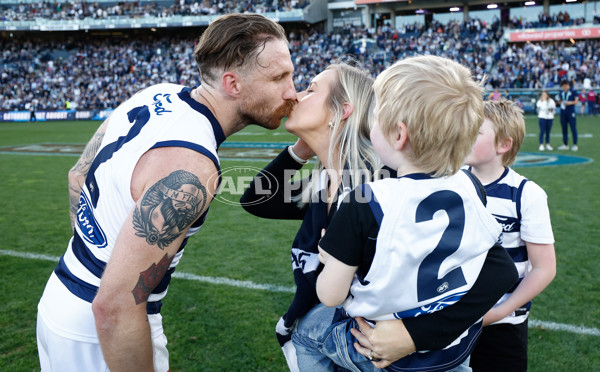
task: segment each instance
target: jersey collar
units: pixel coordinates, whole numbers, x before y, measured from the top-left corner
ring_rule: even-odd
[[[185,102],[193,109],[204,115],[210,122],[214,133],[217,144],[217,149],[226,138],[220,124],[213,114],[206,106],[195,100],[191,96],[191,91],[195,88],[189,87],[184,87],[178,95],[181,99]]]

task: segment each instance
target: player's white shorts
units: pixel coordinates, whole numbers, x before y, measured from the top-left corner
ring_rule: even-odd
[[[45,323],[42,316],[38,313],[37,322],[37,340],[41,371],[44,372],[79,372],[83,371],[90,372],[108,372],[109,370],[104,360],[101,348],[99,343],[77,341],[59,335],[53,332]],[[169,369],[169,355],[166,347],[167,341],[165,333],[155,334],[152,341],[153,347],[154,368],[158,372],[167,372]],[[162,322],[162,318],[160,314],[148,315],[149,323]]]

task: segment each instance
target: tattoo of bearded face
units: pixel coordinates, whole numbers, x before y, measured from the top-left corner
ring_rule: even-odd
[[[206,205],[207,197],[207,191],[195,175],[183,170],[178,170],[159,181],[146,192],[140,206],[136,208],[133,214],[133,224],[137,236],[144,238],[149,245],[156,245],[163,250],[184,231],[186,227],[193,223],[200,215]]]

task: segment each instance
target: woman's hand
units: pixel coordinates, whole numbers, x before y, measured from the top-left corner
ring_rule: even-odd
[[[374,327],[371,327],[363,318],[357,317],[356,320],[361,330],[351,329],[352,334],[357,338],[358,342],[354,344],[355,349],[364,356],[373,361],[374,366],[381,369],[402,358],[416,351],[416,347],[402,320],[396,320],[378,321]]]
[[[299,138],[295,144],[293,145],[292,150],[296,155],[302,159],[306,160],[310,159],[315,156],[315,152],[311,149],[305,141],[300,138]]]

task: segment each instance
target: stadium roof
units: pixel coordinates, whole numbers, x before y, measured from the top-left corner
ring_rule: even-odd
[[[414,14],[418,10],[423,10],[427,13],[445,13],[450,12],[450,7],[458,7],[461,11],[467,4],[470,10],[481,10],[488,9],[488,5],[495,4],[501,9],[506,8],[523,7],[527,1],[519,0],[492,1],[488,0],[420,0],[355,0],[356,5],[360,5],[364,4],[375,8],[376,12],[378,7],[386,9],[393,10],[400,15]],[[548,5],[565,4],[565,0],[548,0]],[[540,6],[544,6],[544,0],[535,0],[533,5]],[[581,0],[577,0],[571,4],[584,2]]]

